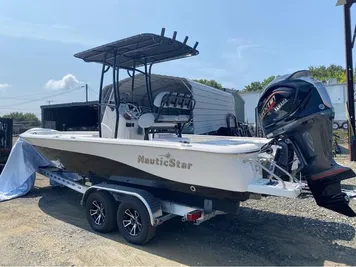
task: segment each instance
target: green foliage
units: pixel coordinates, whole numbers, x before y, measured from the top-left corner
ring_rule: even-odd
[[[346,69],[339,65],[332,64],[327,67],[323,65],[319,66],[310,66],[309,69],[311,76],[318,80],[322,81],[326,81],[332,79],[337,79],[338,83],[345,83],[346,81]]]
[[[13,122],[19,122],[27,124],[31,127],[36,127],[40,125],[40,121],[34,113],[29,113],[15,112],[11,112],[10,114],[2,116],[4,118],[11,118],[15,121]]]
[[[269,77],[263,80],[262,85],[263,88],[265,88],[270,82],[276,78],[276,77],[272,75],[272,76]]]
[[[214,80],[200,79],[195,79],[194,81],[210,86],[221,90],[223,88],[221,84]]]
[[[332,79],[336,79],[338,83],[346,83],[346,69],[339,65],[332,64],[328,66],[323,65],[317,66],[310,66],[308,69],[313,77],[318,80],[322,81],[326,81]],[[242,92],[253,92],[262,91],[276,76],[272,75],[262,81],[256,81],[252,82],[248,85],[243,88]],[[193,80],[195,81],[221,90],[223,88],[221,84],[214,80],[200,79]],[[354,79],[356,82],[356,70],[354,73]]]
[[[338,83],[346,83],[347,78],[346,77],[346,69],[339,65],[332,64],[328,66],[323,65],[317,66],[311,66],[307,69],[310,71],[311,76],[320,81],[324,82],[331,79],[336,79]],[[261,82],[257,81],[255,81],[246,86],[245,87],[242,91],[243,92],[251,92],[260,91],[264,89],[268,84],[270,82],[276,77],[274,76],[270,76]],[[356,70],[354,73],[354,81],[356,77]]]
[[[265,79],[261,82],[257,81],[253,82],[245,87],[243,91],[244,92],[254,92],[263,90],[275,77],[276,76],[271,76]]]
[[[252,92],[261,91],[263,88],[262,83],[257,81],[253,82],[246,86],[243,90],[243,92]]]

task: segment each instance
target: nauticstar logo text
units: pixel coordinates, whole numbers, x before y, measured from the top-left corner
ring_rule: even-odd
[[[187,169],[189,170],[192,168],[193,164],[174,159],[171,155],[172,154],[167,153],[166,155],[161,155],[158,157],[154,158],[148,157],[143,156],[145,155],[139,155],[138,158],[138,163],[145,164],[155,165],[159,166],[175,168]]]

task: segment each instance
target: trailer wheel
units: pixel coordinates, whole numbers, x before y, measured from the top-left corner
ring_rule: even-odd
[[[348,122],[343,122],[341,126],[343,129],[347,130],[348,128]]]
[[[145,206],[139,199],[130,197],[121,202],[117,211],[117,222],[119,230],[123,237],[129,242],[138,245],[142,245],[150,241],[154,237],[156,229],[151,223],[149,214]]]
[[[339,124],[337,122],[333,122],[333,129],[336,130],[340,128]]]
[[[111,194],[105,191],[95,191],[88,196],[86,203],[86,216],[88,221],[90,225],[94,230],[98,232],[105,233],[111,232],[117,229],[116,217],[115,215],[117,208],[117,204],[115,200]]]

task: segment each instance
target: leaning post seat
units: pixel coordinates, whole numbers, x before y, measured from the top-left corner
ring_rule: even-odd
[[[138,123],[141,128],[145,129],[145,139],[148,139],[148,133],[157,131],[172,130],[172,129],[176,130],[178,137],[182,137],[182,130],[185,124],[191,121],[193,114],[193,110],[195,106],[195,101],[191,94],[186,94],[174,92],[160,92],[155,98],[153,105],[158,111],[154,113],[147,113],[142,115],[139,119]]]

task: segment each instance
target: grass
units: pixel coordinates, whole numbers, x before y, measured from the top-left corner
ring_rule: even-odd
[[[338,130],[334,130],[333,133],[339,136],[340,138],[338,141],[338,143],[343,144],[347,144],[348,142],[348,132],[347,130],[339,129]]]

